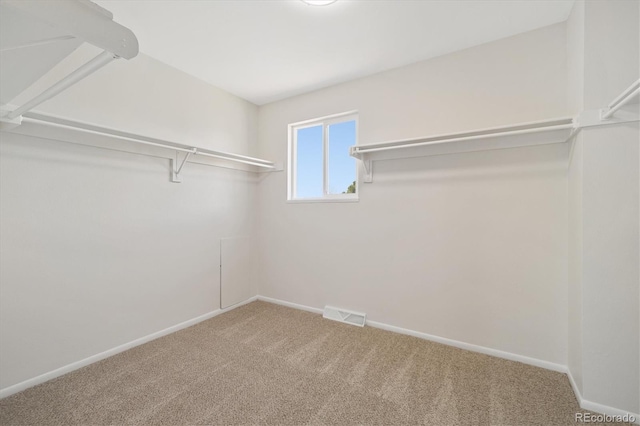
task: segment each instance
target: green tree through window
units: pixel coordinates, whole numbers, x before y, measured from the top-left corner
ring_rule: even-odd
[[[343,194],[355,194],[356,192],[356,183],[354,180],[353,183],[350,185],[348,187],[345,193],[344,191]]]

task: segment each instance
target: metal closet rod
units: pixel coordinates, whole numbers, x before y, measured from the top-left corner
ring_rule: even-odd
[[[23,113],[23,122],[28,122],[81,131],[85,133],[111,137],[118,139],[145,145],[154,146],[180,152],[206,156],[268,169],[276,169],[275,163],[267,160],[236,154],[185,145],[177,143],[149,137],[121,131],[116,129],[96,125],[79,121],[71,120],[47,114],[32,112]]]
[[[425,146],[445,144],[453,142],[470,141],[474,140],[492,138],[502,136],[508,136],[519,135],[542,132],[557,130],[570,129],[574,127],[572,120],[567,118],[550,122],[554,125],[543,125],[539,127],[528,128],[509,131],[509,127],[495,128],[495,132],[482,131],[475,134],[470,134],[463,136],[455,137],[455,134],[441,136],[400,141],[391,144],[387,143],[380,147],[381,144],[375,144],[356,146],[354,150],[356,154],[361,154],[407,148]],[[511,126],[516,128],[523,127],[523,125]]]

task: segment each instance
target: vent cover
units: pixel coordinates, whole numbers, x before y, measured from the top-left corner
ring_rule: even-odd
[[[345,323],[362,327],[366,324],[366,314],[333,307],[329,306],[325,306],[323,313],[324,318]]]

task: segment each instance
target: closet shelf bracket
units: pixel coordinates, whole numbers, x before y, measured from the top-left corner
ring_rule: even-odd
[[[609,104],[607,108],[600,110],[600,118],[602,121],[611,119],[615,113],[619,111],[622,107],[634,101],[635,100],[637,104],[637,99],[640,94],[640,78],[633,83]]]
[[[351,146],[349,149],[349,155],[361,161],[363,167],[364,173],[364,182],[369,183],[373,182],[373,171],[372,169],[373,163],[371,159],[367,158],[363,155],[357,150],[357,146]]]
[[[638,121],[640,121],[640,117],[638,113],[630,110],[618,110],[615,115],[611,115],[606,119],[602,119],[602,113],[605,109],[594,109],[592,110],[586,110],[581,112],[576,118],[576,129],[579,130],[591,127],[598,127],[624,123]]]
[[[0,107],[0,129],[4,130],[9,129],[20,126],[22,123],[22,116],[20,115],[14,118],[10,118],[8,117],[14,109],[8,105],[4,105]]]
[[[182,182],[180,175],[181,172],[189,157],[193,154],[197,154],[197,149],[195,148],[191,151],[185,153],[183,158],[181,161],[179,160],[180,152],[176,150],[176,158],[170,160],[171,164],[170,163],[171,169],[171,182],[178,183]],[[181,165],[177,166],[179,162]]]
[[[368,159],[364,159],[362,162],[365,171],[364,182],[368,183],[372,183],[373,181],[373,164],[372,160]]]
[[[575,119],[577,130],[588,127],[603,126],[638,121],[640,121],[640,107],[638,104],[640,97],[640,79],[638,79],[613,100],[606,108],[582,111]],[[628,107],[623,109],[624,105]]]

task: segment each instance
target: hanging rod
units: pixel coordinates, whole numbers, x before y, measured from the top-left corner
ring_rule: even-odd
[[[357,156],[360,154],[399,149],[435,145],[456,142],[476,140],[507,136],[521,135],[535,133],[566,129],[572,129],[574,125],[571,118],[558,120],[541,122],[522,125],[500,127],[472,132],[443,135],[425,138],[409,139],[375,144],[361,145],[352,147],[352,156]],[[521,128],[527,126],[535,126],[530,128]]]
[[[139,144],[158,147],[172,150],[178,153],[184,153],[185,157],[180,162],[176,157],[176,160],[172,160],[172,181],[179,182],[179,175],[183,167],[190,155],[199,155],[216,158],[237,163],[245,164],[273,171],[279,170],[275,163],[270,161],[248,156],[192,146],[122,131],[107,127],[37,112],[28,112],[23,115],[23,122],[39,124],[78,131],[85,133],[109,137]]]
[[[606,120],[612,117],[614,113],[631,101],[636,95],[640,94],[640,79],[638,79],[610,103],[607,108],[602,110],[600,116],[602,120]]]
[[[351,147],[351,155],[358,158],[363,154],[375,152],[424,146],[444,144],[446,143],[484,139],[506,136],[519,135],[556,130],[569,129],[574,127],[573,119],[568,117],[558,119],[524,123],[513,125],[482,129],[474,131],[450,134],[445,134],[434,136],[362,145]]]

